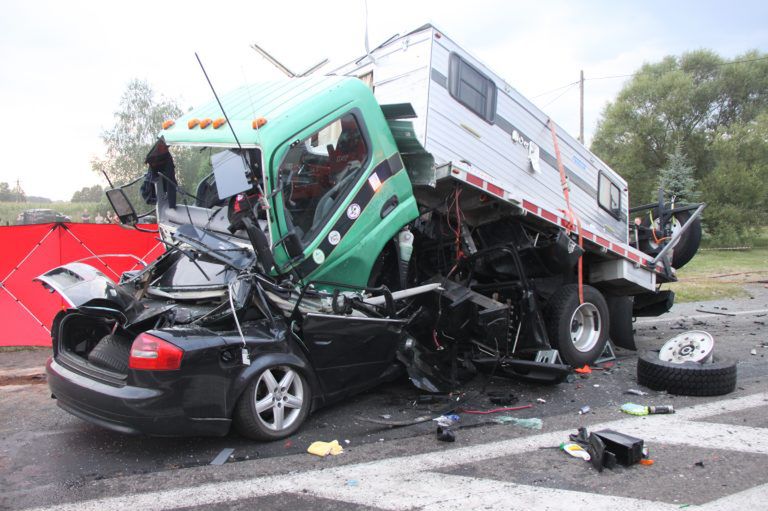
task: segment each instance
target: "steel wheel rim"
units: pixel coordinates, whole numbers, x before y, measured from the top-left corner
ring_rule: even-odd
[[[596,346],[600,336],[602,325],[599,311],[595,305],[588,302],[586,302],[578,306],[571,317],[570,324],[570,333],[572,343],[576,350],[583,352],[588,352]]]
[[[667,341],[660,350],[659,355],[659,359],[663,361],[675,364],[682,364],[688,362],[708,363],[712,361],[714,346],[714,339],[708,332],[697,330],[692,330],[680,334]]]
[[[297,422],[304,405],[304,387],[300,375],[290,367],[284,366],[279,366],[266,369],[260,374],[253,397],[253,403],[258,421],[266,428],[272,431],[278,432],[286,430]]]

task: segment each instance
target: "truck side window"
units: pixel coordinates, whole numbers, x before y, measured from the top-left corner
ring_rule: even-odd
[[[488,122],[493,124],[495,116],[497,88],[494,82],[455,53],[451,53],[450,57],[448,89],[452,97]]]
[[[598,200],[600,207],[607,211],[616,218],[620,218],[621,214],[621,196],[619,187],[612,182],[606,175],[601,172],[599,175],[598,190]]]
[[[327,221],[357,181],[367,162],[369,152],[359,125],[353,114],[348,114],[332,122],[300,142],[293,145],[282,162],[278,172],[282,178],[290,181],[283,184],[283,200],[288,226],[295,229],[296,233],[305,245],[312,239]]]

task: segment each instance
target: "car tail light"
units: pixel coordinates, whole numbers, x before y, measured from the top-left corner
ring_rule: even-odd
[[[146,333],[142,333],[135,338],[131,348],[129,360],[129,367],[132,369],[145,370],[175,370],[179,369],[184,351],[172,344],[159,338]]]

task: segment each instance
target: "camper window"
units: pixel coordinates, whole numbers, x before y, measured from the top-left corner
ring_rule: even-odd
[[[493,123],[495,115],[497,90],[494,82],[468,63],[457,54],[453,52],[450,57],[449,80],[449,89],[451,96],[488,122]]]
[[[620,218],[621,210],[621,196],[619,187],[612,182],[606,175],[601,172],[599,175],[598,192],[598,201],[600,206],[616,218]]]

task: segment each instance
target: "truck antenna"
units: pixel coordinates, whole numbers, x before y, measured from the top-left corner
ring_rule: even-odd
[[[221,110],[232,133],[241,155],[248,171],[252,173],[251,165],[243,150],[242,146],[237,136],[233,126],[219,98],[211,81],[197,52],[195,52],[195,56],[208,83]],[[263,196],[265,196],[260,183],[255,179],[258,191]],[[245,197],[249,204],[251,203],[246,193]]]
[[[198,54],[195,51],[195,56],[208,83],[221,110],[223,114],[237,144],[242,154],[242,147],[237,136],[235,131],[221,102],[210,79]],[[248,167],[250,168],[250,164]]]

